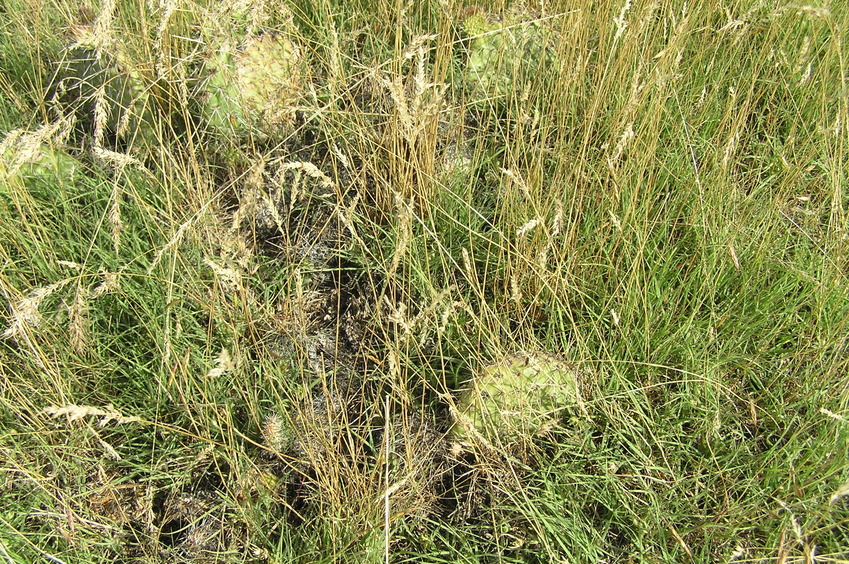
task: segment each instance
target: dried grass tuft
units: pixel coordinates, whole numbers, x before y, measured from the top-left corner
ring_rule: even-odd
[[[43,409],[42,413],[49,416],[53,419],[65,416],[67,424],[88,417],[100,418],[99,426],[103,427],[112,422],[119,425],[123,424],[132,423],[143,422],[143,420],[134,416],[127,417],[114,408],[113,404],[108,404],[102,408],[91,406],[68,404],[64,406],[50,406]]]

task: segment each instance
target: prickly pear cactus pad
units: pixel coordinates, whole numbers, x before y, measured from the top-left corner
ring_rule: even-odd
[[[202,85],[203,114],[207,124],[213,134],[222,138],[241,140],[250,137],[263,140],[287,129],[293,122],[295,110],[301,92],[302,68],[301,49],[288,37],[279,33],[263,33],[246,39],[236,48],[225,43],[219,46],[208,62],[209,75]]]
[[[480,10],[473,9],[466,12],[461,22],[461,31],[468,41],[468,56],[465,69],[464,80],[475,101],[491,101],[505,98],[512,93],[522,93],[525,86],[551,63],[553,58],[552,33],[537,21],[523,21],[517,17],[499,21]]]
[[[518,354],[509,356],[503,360],[483,367],[458,399],[453,434],[459,440],[482,438],[492,444],[506,445],[526,442],[561,420],[567,415],[585,413],[581,391],[580,372],[574,366],[548,354]]]
[[[62,150],[44,142],[34,145],[18,142],[0,144],[0,185],[7,183],[24,182],[28,180],[50,182],[69,182],[82,168],[81,163]]]
[[[91,25],[75,25],[70,28],[71,41],[61,53],[50,90],[64,113],[72,113],[87,133],[93,133],[99,142],[107,135],[123,142],[134,143],[153,141],[151,99],[140,69],[135,65],[130,55],[115,41],[106,44],[95,33]]]

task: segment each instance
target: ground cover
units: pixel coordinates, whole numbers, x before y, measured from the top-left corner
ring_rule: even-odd
[[[849,102],[845,53],[849,16],[841,3],[806,5],[787,2],[621,3],[297,2],[110,2],[11,0],[0,8],[0,291],[5,306],[0,317],[0,554],[7,562],[781,562],[849,562],[849,394],[847,390],[847,174]]]

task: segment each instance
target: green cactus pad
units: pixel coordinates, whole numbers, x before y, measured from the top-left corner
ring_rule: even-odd
[[[462,440],[482,437],[491,443],[510,444],[529,440],[560,420],[568,413],[584,411],[579,370],[574,366],[551,355],[543,354],[509,356],[502,361],[488,365],[481,369],[457,401],[457,420],[453,430],[455,438]]]
[[[464,80],[475,101],[492,101],[506,98],[513,93],[520,93],[527,84],[547,68],[552,61],[552,32],[535,21],[512,21],[492,22],[482,12],[474,12],[461,22],[461,27],[468,40],[468,57],[465,70]]]
[[[461,25],[463,31],[467,37],[476,38],[494,29],[492,25],[488,20],[484,12],[477,10],[473,10],[462,20]]]
[[[28,179],[53,183],[57,181],[70,181],[82,168],[81,163],[69,154],[46,143],[42,143],[32,148],[23,147],[23,144],[18,143],[7,147],[0,156],[0,183],[7,182],[11,184],[18,182],[26,182]]]
[[[98,114],[102,115],[100,126],[104,129],[103,133],[125,142],[151,142],[154,138],[151,123],[151,99],[141,74],[129,55],[117,46],[111,46],[107,49],[99,49],[92,37],[93,33],[88,26],[75,26],[72,30],[73,42],[64,49],[59,60],[51,89],[56,100],[65,111],[73,113],[86,132],[93,133],[98,129]]]
[[[291,127],[294,119],[294,111],[301,92],[301,50],[293,41],[281,34],[266,33],[248,39],[235,49],[225,44],[219,47],[215,56],[208,63],[211,73],[202,86],[203,111],[206,122],[212,133],[225,139],[243,139],[250,136],[263,140]]]

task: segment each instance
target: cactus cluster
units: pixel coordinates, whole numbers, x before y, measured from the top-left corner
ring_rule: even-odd
[[[245,142],[272,139],[291,129],[302,90],[304,70],[302,50],[293,39],[291,18],[283,18],[287,25],[270,27],[248,24],[249,14],[231,10],[232,6],[213,10],[196,28],[196,42],[203,46],[197,53],[202,64],[191,69],[190,90],[196,101],[203,127],[215,138],[237,146]],[[155,141],[152,130],[154,98],[151,94],[151,83],[124,44],[95,24],[93,13],[81,11],[77,22],[68,28],[69,42],[60,54],[49,93],[61,113],[73,115],[82,129],[100,141],[107,139],[127,144]]]
[[[459,397],[457,403],[457,421],[453,431],[454,437],[460,440],[482,437],[491,443],[509,444],[523,441],[536,436],[560,420],[567,414],[573,415],[584,411],[579,370],[574,366],[551,355],[543,354],[509,356],[503,360],[483,367]]]

